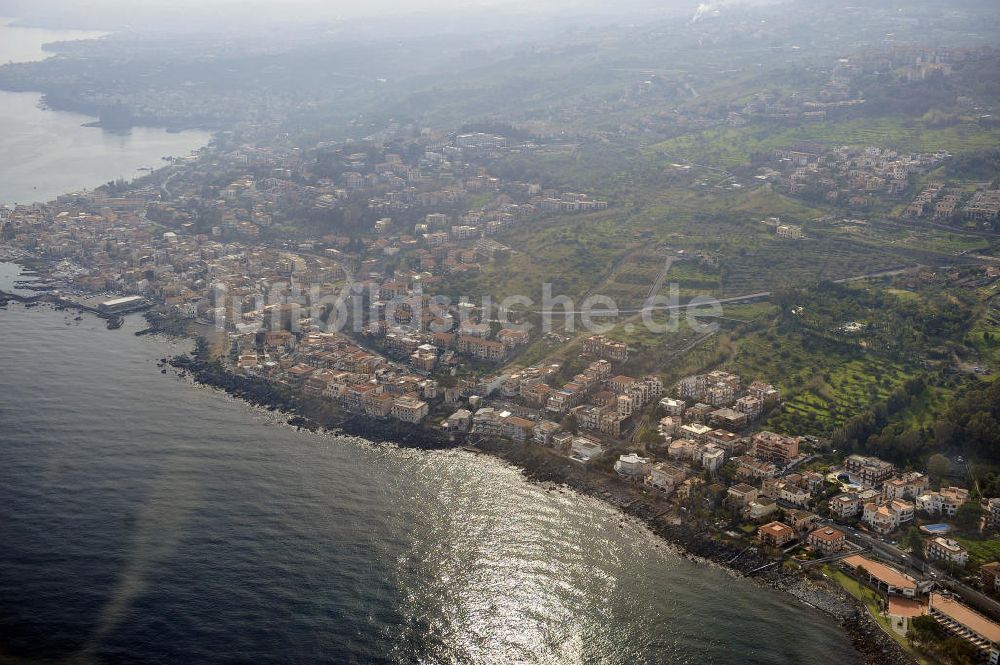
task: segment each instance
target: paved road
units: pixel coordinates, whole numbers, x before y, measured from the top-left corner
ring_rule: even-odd
[[[1000,603],[970,587],[946,572],[930,564],[913,557],[898,547],[869,533],[861,531],[853,527],[823,519],[820,523],[829,524],[845,532],[851,542],[869,548],[881,559],[901,566],[914,577],[931,580],[952,590],[981,611],[1000,620]]]

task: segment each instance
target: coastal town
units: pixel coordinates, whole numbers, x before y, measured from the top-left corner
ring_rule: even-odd
[[[621,371],[635,351],[624,341],[601,333],[583,337],[578,362],[518,363],[531,338],[525,313],[500,313],[465,300],[433,307],[431,293],[448,287],[448,278],[473,273],[513,251],[494,237],[540,217],[606,209],[607,201],[493,177],[476,160],[508,150],[531,151],[536,147],[485,133],[422,141],[423,150],[407,162],[397,153],[358,154],[324,144],[311,155],[243,146],[177,159],[161,182],[69,194],[51,203],[3,210],[4,257],[36,266],[38,277],[25,285],[59,306],[86,308],[112,320],[142,309],[157,327],[210,339],[211,358],[222,371],[325,408],[416,426],[472,451],[488,440],[506,440],[646,492],[665,505],[660,518],[708,521],[713,534],[784,566],[838,580],[849,590],[872,594],[872,612],[887,630],[905,639],[910,630],[934,630],[923,617],[995,663],[1000,653],[1000,625],[986,616],[1000,611],[1000,562],[975,560],[951,530],[991,532],[1000,526],[1000,499],[974,494],[974,488],[945,485],[940,473],[902,468],[868,455],[840,455],[819,437],[769,431],[760,423],[783,404],[780,391],[763,376],[746,377],[722,370],[687,376],[668,386],[658,374],[630,375]],[[357,234],[278,241],[274,232],[289,209],[357,217]],[[897,168],[896,154],[869,150],[861,156],[838,151],[844,169],[869,164],[908,178],[911,166],[941,157],[909,157]],[[193,188],[208,167],[228,173],[204,210]],[[817,157],[798,146],[775,156],[809,165]],[[778,225],[778,233],[795,239],[795,228]],[[332,316],[348,313],[334,328]]]
[[[295,92],[289,63],[228,80],[210,95],[192,70],[165,95],[148,74],[117,65],[146,57],[133,41],[67,49],[43,64],[2,66],[0,84],[44,83],[50,105],[92,111],[106,130],[143,122],[212,129],[211,142],[187,155],[168,155],[133,179],[122,177],[45,202],[0,205],[0,268],[16,275],[0,291],[0,313],[43,306],[66,312],[66,327],[97,316],[101,335],[162,335],[186,346],[151,369],[220,390],[271,412],[293,436],[334,432],[393,447],[443,450],[463,460],[505,460],[546,493],[570,503],[591,495],[618,509],[611,526],[627,541],[649,532],[690,560],[790,594],[837,620],[867,663],[1000,664],[1000,254],[1000,189],[994,48],[968,36],[977,24],[963,23],[938,40],[939,7],[915,18],[894,10],[870,25],[879,47],[860,42],[850,17],[822,50],[799,46],[807,27],[829,41],[825,9],[789,29],[781,12],[738,15],[724,33],[717,3],[704,3],[680,25],[694,65],[683,64],[658,30],[636,35],[607,27],[562,44],[554,35],[499,56],[455,48],[455,60],[498,59],[489,73],[470,68],[468,88],[414,66],[405,84],[383,73],[378,42],[346,48],[363,74],[344,74],[313,63]],[[212,70],[243,47],[198,39],[188,69]],[[542,69],[566,61],[518,94],[522,64]],[[697,61],[734,38],[734,55]],[[266,62],[271,46],[254,44],[249,51]],[[116,76],[101,84],[100,61]],[[272,86],[267,104],[249,101]]]

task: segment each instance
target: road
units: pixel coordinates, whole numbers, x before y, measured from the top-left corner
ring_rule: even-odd
[[[167,176],[161,186],[162,198],[164,200],[169,200],[172,198],[172,194],[168,188],[170,182],[179,172],[173,171]],[[169,165],[167,168],[171,168]]]
[[[917,578],[929,579],[963,597],[967,602],[983,612],[991,615],[1000,620],[1000,603],[976,590],[929,563],[916,559],[895,545],[869,533],[861,531],[853,527],[828,520],[821,520],[821,523],[833,526],[845,532],[852,543],[870,549],[880,559],[891,562],[904,568],[908,573]]]
[[[672,255],[670,255],[666,258],[664,266],[651,286],[647,294],[647,301],[660,292],[673,263],[677,259]]]

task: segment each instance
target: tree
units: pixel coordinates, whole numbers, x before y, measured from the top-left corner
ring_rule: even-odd
[[[638,437],[639,442],[645,445],[655,445],[663,443],[663,437],[655,430],[646,428],[642,431]]]
[[[939,453],[934,453],[928,460],[927,467],[929,475],[934,478],[939,482],[950,470],[950,462],[947,457]]]
[[[958,529],[969,532],[979,530],[981,519],[983,514],[983,510],[980,504],[975,502],[967,502],[958,507],[955,517],[954,522]]]
[[[565,416],[562,420],[561,425],[563,429],[570,432],[574,434],[578,434],[578,425],[576,415],[571,413]]]
[[[928,615],[923,615],[912,618],[908,637],[910,641],[918,643],[927,644],[938,642],[947,639],[948,634],[942,626],[932,617]]]
[[[915,527],[911,527],[908,531],[906,536],[905,543],[909,548],[911,553],[914,557],[922,559],[923,557],[923,542],[919,530]]]
[[[948,657],[950,662],[960,665],[974,665],[983,661],[981,652],[971,643],[964,639],[956,637],[949,637],[942,642],[940,648],[940,652]]]

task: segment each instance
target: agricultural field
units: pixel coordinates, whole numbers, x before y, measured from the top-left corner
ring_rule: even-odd
[[[887,247],[912,250],[920,252],[941,254],[943,258],[984,249],[989,246],[982,238],[923,225],[911,223],[898,225],[852,225],[831,228],[830,234],[857,241]]]
[[[792,241],[766,237],[753,246],[743,246],[722,257],[722,295],[730,297],[772,290],[783,285],[797,285],[822,280],[833,280],[892,269],[907,264],[907,259],[891,252],[862,244],[831,238],[821,238]]]
[[[964,546],[969,552],[970,563],[976,566],[995,561],[1000,560],[1000,538],[994,538],[983,540],[976,539],[960,536],[953,537]]]
[[[774,150],[801,141],[818,141],[834,145],[848,145],[853,146],[878,145],[909,152],[931,152],[945,150],[953,154],[972,152],[1000,143],[1000,129],[983,127],[973,123],[959,124],[949,127],[931,127],[919,121],[892,117],[880,117],[834,122],[819,122],[783,129],[775,129],[767,126],[729,127],[714,128],[666,140],[652,146],[650,150],[673,159],[682,159],[722,168],[732,168],[748,163],[755,154],[769,153]]]
[[[677,286],[681,302],[687,302],[690,298],[700,296],[713,296],[718,297],[721,293],[721,273],[718,269],[696,263],[692,261],[680,261],[674,263],[668,277],[659,293],[664,296],[669,296],[673,284]]]
[[[647,298],[651,289],[663,272],[668,258],[674,252],[665,250],[648,249],[629,255],[617,268],[609,280],[598,289],[599,293],[613,299],[620,308],[640,306]],[[673,267],[667,279],[673,280]]]
[[[982,367],[990,369],[994,377],[1000,372],[1000,297],[996,296],[997,288],[995,283],[991,295],[984,297],[980,312],[968,333],[966,335],[965,342],[974,348],[978,357],[974,361]]]
[[[849,418],[870,406],[873,402],[887,398],[891,392],[914,374],[912,369],[885,358],[832,345],[799,332],[778,333],[773,328],[739,339],[734,355],[724,366],[741,374],[747,381],[760,378],[775,384],[782,392],[784,407],[772,416],[766,426],[783,432],[822,435],[828,435]]]
[[[484,265],[482,274],[449,278],[447,292],[452,296],[490,294],[497,300],[510,295],[525,295],[540,303],[544,283],[552,283],[552,293],[577,298],[585,294],[603,281],[621,258],[631,249],[634,239],[622,229],[629,224],[613,212],[582,216],[566,216],[544,219],[523,226],[510,233],[497,236],[497,240],[513,249],[509,257],[495,259]]]

